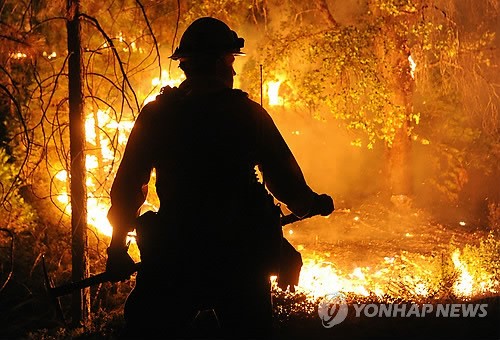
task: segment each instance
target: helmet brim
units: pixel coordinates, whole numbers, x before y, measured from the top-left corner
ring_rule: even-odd
[[[241,51],[226,51],[228,52],[222,51],[224,52],[218,51],[206,51],[202,52],[202,51],[194,53],[193,52],[189,53],[183,53],[182,51],[178,51],[178,47],[170,57],[169,55],[169,59],[175,60],[179,60],[185,58],[197,58],[201,57],[218,56],[227,54],[231,54],[235,56],[246,56],[246,53]]]

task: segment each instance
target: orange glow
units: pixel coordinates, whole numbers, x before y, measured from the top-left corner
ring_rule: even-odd
[[[329,259],[329,254],[311,249],[306,249],[304,245],[297,244],[296,248],[303,253],[303,265],[297,291],[306,293],[309,297],[314,298],[337,292],[351,293],[363,296],[375,295],[379,297],[392,295],[394,283],[407,287],[407,298],[429,297],[441,283],[437,281],[440,276],[439,267],[432,263],[420,263],[419,267],[408,274],[402,271],[410,260],[399,254],[395,254],[381,258],[377,265],[370,266],[354,265],[350,263],[335,263]],[[111,165],[123,151],[134,124],[131,120],[116,120],[111,112],[98,109],[87,116],[85,124],[88,150],[86,158],[86,169],[90,175],[87,179],[88,201],[88,223],[103,235],[111,236],[112,229],[106,216],[110,205],[108,191],[118,164]],[[465,261],[461,252],[457,249],[447,254],[458,276],[453,284],[453,292],[458,296],[466,297],[487,292],[498,292],[500,284],[490,275],[474,269]],[[69,176],[65,169],[54,172],[57,190],[55,196],[60,208],[67,214],[71,214],[67,180]],[[266,83],[270,106],[284,106],[284,100],[280,95],[280,86],[285,80],[284,76]],[[158,87],[179,85],[184,78],[171,79],[164,70],[161,77],[153,79],[152,85]],[[349,218],[355,223],[363,223],[362,218],[356,213]],[[153,202],[147,201],[143,206],[153,210],[158,210]],[[407,232],[402,234],[405,239],[414,239],[417,235]],[[284,236],[293,237],[299,232],[289,229]],[[145,103],[154,100],[156,93],[145,98]],[[111,145],[110,136],[115,136],[116,146]],[[99,170],[105,175],[105,179],[99,178]],[[300,130],[293,130],[293,134],[300,135]],[[316,219],[317,223],[324,223],[324,219]],[[153,172],[151,181],[155,181]]]
[[[89,175],[86,182],[88,195],[87,200],[88,223],[106,236],[111,236],[112,228],[107,218],[107,213],[110,206],[109,195],[105,190],[110,188],[114,174],[108,177],[107,173],[112,170],[111,167],[116,158],[124,149],[135,121],[122,119],[119,121],[112,115],[111,110],[98,110],[87,115],[85,122],[86,139],[87,143],[86,168]],[[66,170],[58,170],[53,177],[56,181],[56,202],[60,203],[60,208],[67,214],[71,214],[70,198],[68,192],[67,174]],[[171,79],[164,69],[161,76],[153,79],[151,83],[155,87],[160,88],[164,86],[177,86],[184,80],[183,76],[177,79]],[[145,104],[155,99],[157,92],[145,98]],[[117,147],[113,147],[110,136],[116,137]],[[156,209],[153,204],[146,202],[150,209]],[[99,178],[98,172],[102,172],[106,178]],[[114,163],[115,172],[118,166]]]
[[[408,57],[408,60],[410,64],[410,73],[412,78],[414,78],[416,66],[416,63],[410,54]]]
[[[284,106],[284,99],[280,94],[280,88],[283,82],[285,81],[286,77],[283,75],[278,75],[277,77],[276,75],[276,80],[270,81],[269,80],[266,84],[268,100],[268,104],[271,106]]]
[[[279,96],[279,90],[281,83],[281,81],[271,81],[269,82],[268,83],[268,89],[269,105],[274,106],[283,105],[283,98]]]
[[[328,260],[329,253],[311,253],[307,252],[303,256],[303,265],[298,286],[294,288],[298,293],[305,294],[309,299],[314,300],[325,295],[335,293],[353,294],[359,296],[368,296],[373,295],[379,298],[416,300],[430,298],[433,292],[437,292],[443,286],[442,265],[436,265],[434,257],[427,258],[416,254],[414,259],[403,254],[392,257],[384,257],[377,266],[367,267],[350,267],[353,263],[334,263]],[[451,270],[459,275],[452,277],[452,290],[457,297],[468,298],[483,294],[500,292],[500,284],[492,274],[466,263],[470,259],[466,259],[459,249],[455,249],[448,255],[451,265]],[[422,261],[416,266],[409,271],[409,267],[417,261]],[[280,289],[275,285],[274,289]]]

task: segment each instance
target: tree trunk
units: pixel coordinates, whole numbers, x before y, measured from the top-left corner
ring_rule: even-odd
[[[390,106],[387,110],[402,110],[395,114],[388,114],[394,116],[394,128],[396,129],[394,139],[392,143],[387,145],[387,166],[388,184],[392,198],[403,198],[406,204],[413,191],[413,168],[411,164],[411,140],[408,133],[410,125],[410,118],[413,113],[413,108],[411,102],[414,86],[414,81],[411,73],[411,69],[409,60],[410,52],[404,40],[394,30],[394,23],[387,23],[384,34],[382,35],[384,40],[379,43],[380,48],[378,52],[381,59],[381,74],[387,79],[392,93]]]
[[[392,196],[403,196],[408,197],[413,194],[413,168],[411,162],[411,154],[412,148],[409,133],[410,122],[409,118],[413,113],[413,108],[411,100],[414,82],[410,70],[411,70],[408,58],[410,54],[404,42],[396,38],[395,44],[400,50],[390,52],[389,55],[393,71],[393,93],[392,104],[402,109],[404,117],[399,127],[397,127],[392,145],[388,149],[388,159],[390,186]]]
[[[413,178],[411,162],[411,142],[407,133],[408,123],[404,122],[402,127],[397,130],[392,146],[387,149],[387,154],[389,178],[389,183],[392,196],[410,196],[413,192],[413,185],[412,187]]]
[[[337,27],[338,23],[336,21],[333,17],[328,7],[326,0],[315,0],[314,3],[320,14],[330,28]]]
[[[67,0],[67,8],[68,12],[67,19],[68,47],[69,58],[68,63],[69,95],[70,156],[71,157],[70,172],[72,243],[72,280],[77,281],[87,277],[89,271],[87,257],[87,207],[85,160],[85,130],[83,104],[81,38],[79,15],[79,0]],[[72,296],[71,314],[72,325],[76,327],[86,322],[89,316],[90,306],[89,289],[75,291]]]

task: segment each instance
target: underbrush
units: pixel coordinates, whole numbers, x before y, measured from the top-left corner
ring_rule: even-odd
[[[294,238],[302,233],[313,241],[301,243],[304,259],[313,259],[321,266],[337,269],[336,274],[343,273],[367,290],[363,293],[348,291],[343,292],[347,304],[426,304],[452,303],[459,304],[487,303],[489,307],[487,318],[456,318],[418,317],[402,318],[356,317],[351,306],[350,313],[342,324],[329,328],[324,328],[318,315],[318,307],[325,294],[342,292],[335,287],[323,287],[324,294],[313,295],[298,286],[294,293],[273,288],[275,327],[277,338],[368,338],[378,336],[428,337],[429,335],[459,337],[464,334],[470,337],[500,338],[500,334],[496,333],[500,319],[499,305],[500,283],[500,236],[498,228],[491,228],[487,231],[467,233],[457,229],[452,233],[444,226],[432,223],[421,217],[413,230],[409,229],[415,218],[402,219],[393,212],[386,214],[375,208],[360,210],[339,213],[335,219],[320,220],[331,224],[327,230],[338,232],[328,240],[323,226],[319,235],[309,221],[295,228]],[[123,328],[123,304],[135,283],[134,279],[119,283],[104,283],[90,288],[90,319],[84,325],[70,326],[71,296],[63,296],[59,298],[66,323],[59,319],[45,289],[40,254],[47,255],[49,273],[57,286],[70,281],[70,248],[63,240],[69,238],[65,230],[49,225],[38,225],[34,232],[16,233],[16,255],[14,264],[18,270],[1,293],[0,338],[20,339],[117,339]],[[362,257],[366,257],[376,264],[375,258],[388,250],[393,255],[382,263],[386,267],[362,266],[355,272],[349,272],[337,266],[340,262],[360,265]],[[91,267],[94,274],[102,271],[105,263],[104,244],[100,238],[90,243],[95,251],[91,251]],[[389,221],[398,220],[399,225],[391,229],[383,229]],[[378,286],[385,288],[380,291],[369,289]],[[340,281],[340,287],[346,288],[345,281]],[[356,230],[356,238],[350,234],[351,230]],[[318,280],[322,277],[311,277],[311,281]],[[380,273],[378,277],[369,273]],[[431,245],[437,249],[432,252]]]

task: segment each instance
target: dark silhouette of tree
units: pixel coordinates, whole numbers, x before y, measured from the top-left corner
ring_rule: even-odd
[[[87,201],[85,155],[85,124],[82,76],[82,55],[80,21],[80,0],[70,0],[67,5],[68,17],[67,23],[68,61],[68,88],[69,96],[68,100],[69,110],[70,164],[70,177],[72,241],[72,280],[76,282],[87,277],[89,272],[87,254]],[[90,297],[88,288],[80,291],[74,291],[72,297],[72,324],[78,327],[87,320],[90,310]]]

